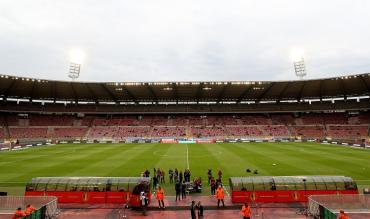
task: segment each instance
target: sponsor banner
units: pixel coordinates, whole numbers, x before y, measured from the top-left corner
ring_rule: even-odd
[[[183,144],[193,144],[198,143],[194,140],[179,140],[178,143]]]
[[[212,140],[196,140],[196,143],[201,144],[206,144],[213,143],[216,141]]]
[[[172,144],[177,143],[179,142],[175,139],[161,139],[161,143],[169,143]]]

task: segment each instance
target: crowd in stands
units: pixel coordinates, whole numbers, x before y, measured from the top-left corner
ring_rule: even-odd
[[[68,139],[72,138],[97,139],[110,139],[121,140],[126,138],[145,137],[152,137],[156,138],[167,137],[193,137],[197,138],[212,137],[262,137],[292,137],[315,138],[331,137],[332,138],[363,138],[369,136],[370,113],[365,112],[357,114],[335,113],[306,113],[298,114],[294,113],[272,114],[200,115],[143,115],[139,116],[131,115],[124,116],[122,115],[96,116],[88,115],[83,118],[71,115],[27,115],[5,114],[0,115],[0,138],[9,137],[19,139],[48,138],[59,138]]]

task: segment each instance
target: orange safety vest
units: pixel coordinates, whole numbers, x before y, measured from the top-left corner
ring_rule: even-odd
[[[217,188],[216,193],[216,198],[219,199],[224,199],[224,190],[221,188]]]
[[[162,189],[158,190],[157,189],[156,195],[156,199],[159,200],[164,200],[164,190]]]
[[[337,218],[340,219],[349,219],[348,215],[344,213],[340,213],[339,217]]]
[[[245,207],[243,204],[242,209],[241,211],[243,216],[246,217],[251,217],[251,213],[250,206],[246,207]]]
[[[34,212],[35,211],[37,210],[33,207],[31,206],[27,208],[26,207],[25,213],[27,216]]]
[[[26,214],[21,210],[16,210],[16,211],[12,219],[18,219],[26,216]]]

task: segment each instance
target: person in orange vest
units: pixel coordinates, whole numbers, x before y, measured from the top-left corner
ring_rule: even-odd
[[[25,213],[27,217],[28,216],[37,210],[30,204],[29,203],[26,207]]]
[[[222,203],[224,208],[225,207],[224,200],[224,190],[220,184],[216,191],[216,197],[218,201],[218,209],[220,206],[219,207],[220,203],[221,201]]]
[[[156,199],[157,199],[159,204],[159,208],[163,208],[163,209],[165,208],[164,203],[164,191],[162,187],[160,186],[158,186],[158,188],[156,192]]]
[[[25,217],[26,215],[22,210],[20,206],[15,212],[12,218],[13,219],[19,219]]]
[[[251,211],[250,207],[246,201],[245,203],[242,207],[241,214],[242,212],[243,218],[244,219],[250,219],[251,217]]]
[[[340,212],[337,218],[340,219],[349,219],[349,216],[342,210],[340,210]]]

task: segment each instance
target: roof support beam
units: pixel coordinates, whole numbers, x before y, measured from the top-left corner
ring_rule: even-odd
[[[289,86],[289,84],[287,81],[286,84],[283,89],[280,93],[278,97],[277,102],[280,102],[283,95]]]
[[[319,87],[319,97],[321,102],[322,102],[323,96],[323,80],[319,80],[319,84],[320,82]]]
[[[92,90],[89,84],[90,83],[85,83],[85,85],[94,98],[94,101],[97,105],[98,103],[98,99],[96,94],[93,89]]]
[[[303,82],[302,86],[301,87],[297,97],[297,101],[300,102],[302,98],[303,91],[306,84],[306,82]]]
[[[172,83],[173,94],[176,101],[177,104],[179,102],[178,87],[176,83]]]
[[[138,103],[137,98],[128,90],[126,86],[122,86],[122,87],[125,92],[130,98],[133,102]]]
[[[344,94],[344,100],[347,100],[347,90],[345,86],[345,84],[342,78],[341,80],[340,78],[341,88]]]
[[[222,89],[218,95],[217,100],[217,105],[220,101],[221,103],[222,98],[224,95],[226,90],[230,85],[232,83],[226,83],[228,84],[224,85]]]
[[[367,89],[370,96],[370,87],[368,83],[366,81],[362,75],[361,74],[360,78],[363,83]]]
[[[269,91],[273,86],[274,84],[274,82],[271,82],[267,88],[264,89],[266,90],[262,91],[264,92],[260,94],[257,98],[257,102],[260,102],[262,99]]]
[[[252,90],[253,86],[254,85],[249,85],[237,99],[237,103],[240,103],[248,93]]]
[[[114,101],[114,102],[118,103],[118,101],[115,95],[108,89],[104,83],[100,83],[101,86],[108,94]],[[124,90],[126,89],[124,88],[123,88]],[[130,98],[132,99],[131,96]]]
[[[75,104],[78,104],[78,96],[76,91],[73,85],[73,82],[71,82],[70,85],[71,85],[71,89],[73,93],[75,101]]]
[[[30,102],[32,102],[34,96],[34,92],[36,83],[36,81],[33,81],[31,90],[30,95]]]
[[[16,82],[16,80],[12,80],[11,84],[7,87],[4,93],[4,98],[7,98],[9,93],[14,86]]]
[[[152,98],[154,101],[152,101],[158,103],[158,98],[151,86],[147,83],[145,83],[146,88],[148,89],[151,94]]]
[[[56,103],[57,96],[56,87],[56,81],[54,81],[52,85],[52,92],[53,98],[53,102]]]
[[[196,98],[198,104],[201,97],[204,84],[203,82],[199,84],[196,94]]]

